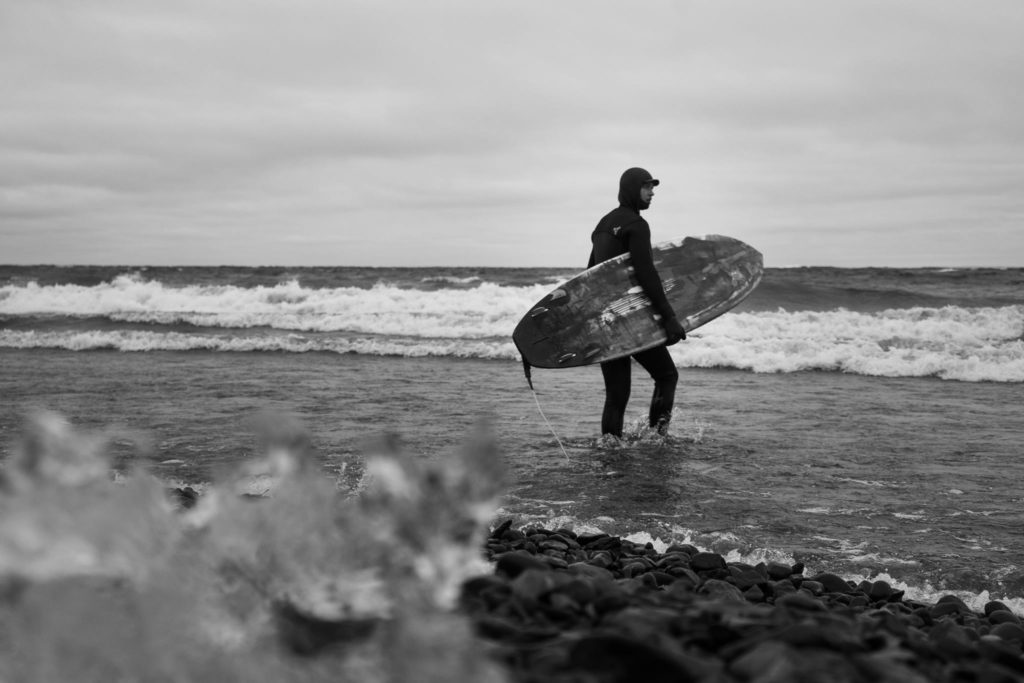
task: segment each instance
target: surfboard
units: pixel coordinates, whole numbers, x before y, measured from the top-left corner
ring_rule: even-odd
[[[522,318],[513,332],[513,339],[526,364],[539,368],[578,367],[622,357],[664,344],[667,338],[658,315],[635,277],[629,253],[596,265],[565,282],[537,302]],[[652,248],[654,263],[661,278],[667,297],[684,329],[689,333],[733,308],[754,290],[763,277],[763,259],[760,253],[740,240],[720,235],[706,235],[657,244]]]

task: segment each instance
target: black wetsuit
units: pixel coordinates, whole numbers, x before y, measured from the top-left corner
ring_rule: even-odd
[[[619,255],[630,253],[635,276],[664,323],[676,317],[666,297],[660,277],[653,263],[649,225],[638,213],[647,205],[641,205],[640,191],[644,182],[650,180],[650,174],[640,169],[630,169],[621,177],[619,195],[620,205],[602,218],[592,233],[592,248],[588,268]],[[655,381],[649,416],[649,425],[664,433],[671,417],[678,373],[665,345],[632,355]],[[606,398],[602,418],[602,433],[621,437],[625,412],[631,389],[631,373],[630,356],[601,364],[606,391]]]

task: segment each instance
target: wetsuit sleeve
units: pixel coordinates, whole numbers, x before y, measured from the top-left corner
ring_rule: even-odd
[[[649,227],[645,221],[641,220],[631,225],[628,234],[628,245],[635,276],[639,284],[650,299],[655,309],[662,317],[663,326],[671,317],[675,319],[676,315],[667,299],[661,279],[654,265]]]

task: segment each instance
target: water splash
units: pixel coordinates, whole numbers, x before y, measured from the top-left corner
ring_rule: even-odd
[[[477,434],[465,450],[441,461],[412,458],[388,449],[371,454],[361,492],[350,496],[314,465],[305,431],[291,419],[265,419],[259,452],[246,466],[210,486],[191,510],[177,510],[163,485],[142,470],[113,480],[102,437],[77,432],[55,415],[40,415],[28,425],[23,442],[3,469],[0,493],[0,649],[0,680],[225,680],[229,681],[406,680],[459,680],[504,681],[504,674],[482,655],[465,619],[452,610],[459,586],[482,569],[479,551],[502,485],[500,459],[489,437]],[[264,495],[252,496],[247,487],[255,475],[267,484]]]

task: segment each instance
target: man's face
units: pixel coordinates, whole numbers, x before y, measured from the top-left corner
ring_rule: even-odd
[[[640,205],[642,209],[648,208],[654,195],[654,185],[651,183],[645,183],[641,186],[640,195]]]

